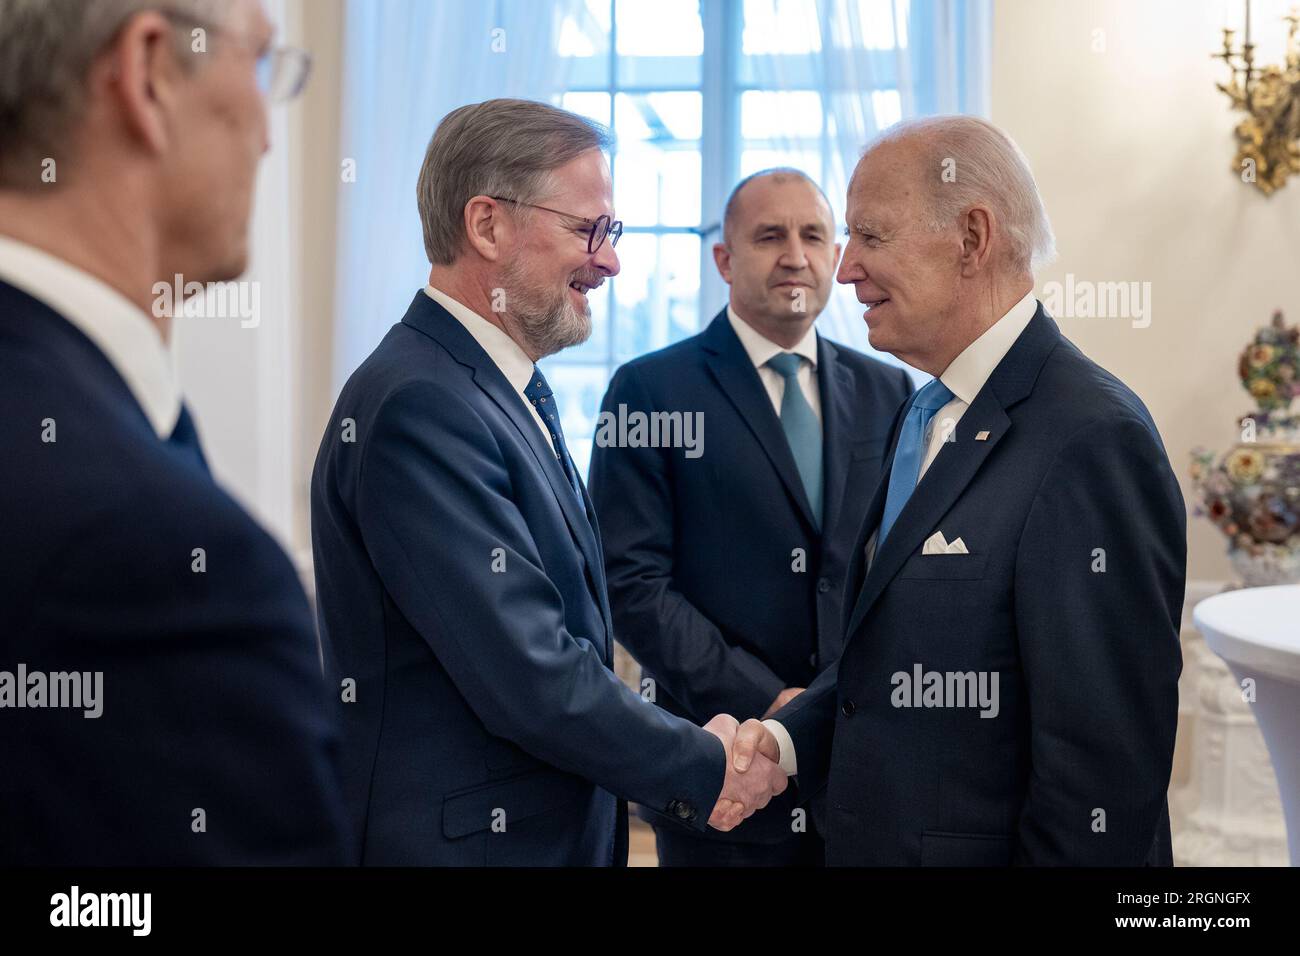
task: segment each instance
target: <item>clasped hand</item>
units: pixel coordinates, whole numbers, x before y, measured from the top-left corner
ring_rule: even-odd
[[[723,786],[708,822],[715,829],[729,832],[787,788],[787,776],[779,766],[779,745],[768,729],[758,720],[752,718],[741,725],[730,715],[719,714],[702,728],[720,738],[726,751],[726,770]]]

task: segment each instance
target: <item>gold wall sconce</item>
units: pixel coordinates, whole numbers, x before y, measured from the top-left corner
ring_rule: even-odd
[[[1255,45],[1251,39],[1250,0],[1246,0],[1244,41],[1238,50],[1233,47],[1234,30],[1224,28],[1223,50],[1212,57],[1224,60],[1231,71],[1229,82],[1215,85],[1230,98],[1233,107],[1248,114],[1235,129],[1238,145],[1234,169],[1244,182],[1251,183],[1267,195],[1282,187],[1292,174],[1300,174],[1300,47],[1297,43],[1300,14],[1295,9],[1282,20],[1289,25],[1284,65],[1255,66]]]

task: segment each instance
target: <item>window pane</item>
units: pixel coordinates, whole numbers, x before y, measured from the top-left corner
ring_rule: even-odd
[[[792,54],[820,52],[821,46],[816,0],[745,0],[742,44],[743,54]]]
[[[788,166],[801,170],[820,185],[822,177],[822,160],[820,152],[806,150],[748,149],[741,154],[741,164],[740,177],[743,178],[765,169],[781,166]]]
[[[596,420],[610,373],[604,364],[588,365],[567,363],[563,360],[571,353],[563,352],[540,363],[543,372],[556,397],[561,413],[561,423],[566,445],[581,476],[586,479],[595,432]]]
[[[561,95],[559,105],[563,108],[593,120],[606,127],[610,126],[611,97],[609,93],[601,92],[569,92]],[[612,166],[612,158],[608,150],[602,150],[606,163]]]
[[[702,98],[699,93],[669,92],[644,94],[618,94],[615,105],[616,127],[619,143],[614,172],[616,214],[628,224],[635,226],[661,225],[698,226],[701,214],[701,159],[699,141],[702,122]]]
[[[741,94],[741,128],[744,139],[778,139],[817,138],[821,135],[823,114],[820,94],[814,90],[788,92],[748,91]]]
[[[700,238],[692,234],[669,234],[665,235],[627,234],[618,246],[623,269],[613,282],[616,308],[615,359],[620,362],[679,340],[699,330]]]
[[[659,92],[639,94],[618,94],[615,104],[615,126],[621,141],[646,140],[657,143],[667,143],[677,140],[699,140],[702,128],[702,95],[697,92]]]
[[[620,151],[616,159],[615,188],[615,212],[626,224],[641,226],[661,225],[694,227],[699,225],[701,213],[701,156],[698,148],[687,151],[666,151],[644,144],[636,144]]]
[[[877,128],[881,130],[901,120],[902,107],[900,94],[897,89],[873,91],[871,99],[876,121]]]
[[[867,49],[884,50],[907,47],[907,35],[906,28],[909,9],[909,0],[857,0],[863,44]]]
[[[697,57],[703,54],[703,30],[698,0],[616,0],[617,52],[620,56],[643,57]]]
[[[561,56],[585,58],[607,58],[609,53],[610,9],[610,0],[587,0],[571,14],[565,17],[561,27],[558,44],[558,51]]]
[[[607,126],[610,124],[610,94],[602,92],[567,92],[562,95],[560,103],[561,107]]]

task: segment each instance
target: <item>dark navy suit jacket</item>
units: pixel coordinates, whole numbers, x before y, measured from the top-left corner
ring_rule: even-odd
[[[912,389],[906,372],[818,337],[818,386],[823,424],[823,522],[818,528],[777,413],[724,309],[702,333],[620,367],[609,387],[601,410],[617,416],[620,411],[703,413],[703,454],[692,460],[681,448],[595,447],[590,483],[604,535],[616,637],[641,662],[662,707],[701,724],[718,713],[760,718],[783,688],[808,686],[817,673],[838,656],[843,634],[842,606],[845,575],[857,533],[876,487],[894,414]],[[711,831],[713,838],[761,843],[790,838],[793,788],[728,835]]]
[[[863,549],[880,522],[887,486],[882,481],[857,539],[846,608],[846,642],[840,661],[776,716],[794,738],[801,788],[827,784],[827,862],[847,865],[1170,864],[1171,856],[1166,796],[1174,747],[1186,554],[1184,502],[1156,428],[1138,396],[1067,341],[1040,305],[922,478],[868,569]],[[983,717],[953,693],[942,707],[904,707],[900,674],[913,675],[918,664],[924,672],[999,676],[996,717]],[[922,543],[936,531],[964,541],[968,554],[922,555]]]
[[[662,711],[623,686],[612,670],[612,639],[599,534],[586,496],[581,504],[522,398],[462,324],[420,290],[407,313],[345,385],[322,443],[312,484],[312,518],[321,628],[330,672],[337,682],[354,681],[356,702],[343,702],[345,800],[358,837],[351,858],[368,864],[531,865],[605,865],[626,863],[626,799],[658,807],[702,830],[724,781],[724,750],[715,737]]]
[[[341,862],[343,816],[335,754],[311,612],[291,564],[271,538],[216,485],[195,451],[160,441],[126,383],[102,352],[78,329],[42,303],[0,281],[0,530],[0,670],[103,672],[103,716],[87,720],[81,710],[0,708],[0,865],[324,864]],[[206,572],[194,573],[195,548],[205,551]],[[54,442],[41,441],[46,418],[54,421]]]

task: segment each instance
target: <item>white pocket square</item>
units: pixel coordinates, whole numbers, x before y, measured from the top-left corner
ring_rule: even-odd
[[[961,537],[957,537],[952,543],[947,542],[942,532],[937,531],[924,542],[922,553],[924,555],[957,554],[969,554],[968,550]]]

